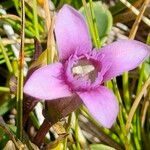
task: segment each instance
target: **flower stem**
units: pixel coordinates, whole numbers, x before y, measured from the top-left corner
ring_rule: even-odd
[[[21,39],[21,44],[20,53],[18,65],[19,67],[18,75],[17,86],[17,116],[18,114],[17,119],[17,134],[18,138],[22,141],[23,135],[23,116],[22,118],[23,114],[23,89],[24,77],[23,73],[24,63],[24,40],[25,32],[24,34],[25,26],[25,4],[24,0],[21,0],[21,14],[22,22]]]
[[[43,141],[45,136],[49,130],[52,125],[47,119],[45,119],[41,126],[40,127],[40,128],[37,133],[35,137],[33,142],[38,146],[42,146],[41,145]]]
[[[140,12],[139,11],[137,8],[132,5],[131,6],[131,2],[130,4],[127,0],[120,0],[123,4],[127,6],[134,14],[138,16]],[[142,16],[142,18],[143,22],[149,26],[150,26],[150,22],[149,18],[148,18],[144,16]]]

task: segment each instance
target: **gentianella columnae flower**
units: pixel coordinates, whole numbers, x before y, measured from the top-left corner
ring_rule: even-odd
[[[30,77],[27,81],[24,87],[24,93],[38,99],[47,100],[54,100],[59,98],[70,97],[74,94],[80,97],[84,104],[88,109],[95,119],[101,123],[105,127],[110,128],[115,121],[119,110],[118,104],[114,95],[112,91],[103,86],[104,82],[123,73],[123,72],[131,70],[137,67],[141,63],[143,62],[145,58],[149,56],[150,52],[150,47],[147,45],[137,41],[133,40],[120,40],[106,46],[105,46],[99,50],[92,49],[92,45],[87,26],[85,21],[82,15],[70,6],[64,5],[62,9],[58,13],[56,17],[55,28],[55,32],[59,55],[59,62],[45,66],[35,71]]]

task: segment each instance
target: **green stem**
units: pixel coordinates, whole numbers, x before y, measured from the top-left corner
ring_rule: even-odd
[[[143,77],[144,75],[143,79],[145,82],[148,77],[148,72],[147,74],[146,70],[144,70],[144,74]],[[150,45],[150,32],[147,37],[147,39],[146,44]]]
[[[21,68],[21,70],[19,69],[18,79],[17,90],[17,110],[18,114],[17,121],[17,134],[19,139],[22,140],[23,132],[22,134],[23,129],[23,125],[22,121],[23,117],[22,119],[23,112],[23,108],[22,110],[23,104],[23,72]]]
[[[124,107],[121,96],[119,90],[116,79],[115,77],[113,80],[113,86],[114,92],[117,97],[122,109],[123,116],[125,119],[126,121],[127,117],[127,113],[125,108]]]
[[[138,111],[137,124],[137,134],[138,140],[140,144],[141,145],[140,141],[141,143],[141,124],[140,115],[140,111]]]
[[[83,5],[84,7],[85,13],[87,20],[88,25],[91,32],[94,44],[98,49],[97,41],[94,29],[93,21],[91,20],[93,20],[91,14],[91,12],[90,12],[88,7],[87,6],[86,0],[82,0]]]
[[[115,124],[114,128],[117,134],[121,141],[120,140],[121,144],[125,144],[126,140],[125,142],[125,137],[120,128],[118,125],[119,124]]]
[[[38,38],[36,39],[39,39],[39,35],[38,26],[38,20],[37,7],[37,0],[33,0],[33,20],[35,32],[36,37]]]
[[[30,116],[29,114],[31,121],[32,119],[32,122],[36,129],[39,129],[40,127],[39,123],[36,116],[35,116],[33,112],[30,112]]]
[[[131,104],[130,100],[129,87],[128,78],[129,80],[128,76],[128,72],[125,72],[123,75],[123,94],[125,105],[128,112],[130,109]]]
[[[117,83],[115,78],[114,77],[113,81],[109,81],[109,87],[111,87],[111,88],[114,92],[117,97],[119,104],[120,108],[119,109],[118,119],[120,124],[120,126],[119,128],[119,125],[117,129],[117,124],[115,125],[115,129],[118,135],[124,144],[129,145],[127,146],[131,148],[131,145],[128,138],[126,137],[125,126],[124,120],[128,119],[127,118],[127,114],[126,110],[123,105],[122,99],[119,91]],[[121,130],[122,134],[120,134],[120,129],[121,127]]]
[[[69,134],[70,134],[71,125],[72,121],[72,117],[74,112],[72,112],[69,116],[68,118],[68,122],[66,128],[66,133]],[[67,148],[67,143],[68,137],[66,137],[63,143],[63,150],[66,150]]]
[[[9,57],[13,55],[14,54],[10,51],[6,51],[8,57],[11,58]],[[4,59],[4,56],[2,55],[0,55],[0,59]]]
[[[146,43],[149,45],[150,45],[150,34],[149,32]]]
[[[19,7],[20,5],[19,0],[13,0],[14,4],[14,5],[19,16],[21,15],[21,13]]]
[[[51,63],[51,56],[50,49],[48,48],[46,49],[47,55],[47,65]]]
[[[81,110],[82,114],[87,118],[95,125],[96,125],[96,128],[97,126],[99,130],[102,131],[112,139],[116,142],[120,144],[121,144],[121,141],[116,134],[110,131],[109,129],[100,127],[100,126],[93,118],[89,113],[85,107],[83,106]]]
[[[17,111],[18,115],[17,126],[17,134],[18,138],[22,141],[23,135],[23,91],[24,77],[23,73],[24,63],[24,46],[25,30],[25,4],[24,0],[21,0],[21,13],[22,23],[21,38],[21,42],[20,55],[19,59],[20,59],[19,63],[18,67],[19,66],[18,76],[17,85]]]
[[[92,0],[90,0],[89,5],[90,3],[90,8],[91,14],[93,25],[93,32],[95,33],[93,33],[95,37],[95,41],[96,39],[95,43],[96,41],[96,47],[99,48],[101,47],[101,42],[99,36],[98,29],[96,21],[95,14],[93,8],[93,4]]]
[[[6,64],[10,73],[14,72],[13,71],[13,69],[8,56],[6,52],[6,50],[3,45],[1,41],[1,37],[0,39],[0,48],[4,57],[4,58],[6,62]]]
[[[78,135],[79,137],[78,132],[79,134],[78,129],[79,131],[78,118],[79,112],[77,110],[75,118],[75,134],[77,147],[77,150],[81,150],[79,140],[79,138]]]
[[[1,87],[0,85],[0,92],[10,92],[10,88],[6,87]]]
[[[1,61],[0,59],[0,64],[2,64],[6,62],[3,58]],[[14,58],[12,57],[8,58],[11,60]]]
[[[138,107],[136,114],[135,112],[135,114],[133,120],[134,120],[133,124],[134,130],[133,134],[134,132],[134,137],[135,137],[134,139],[135,145],[137,149],[141,149],[140,144],[139,140],[140,142],[141,140],[141,131],[140,124],[141,126],[140,121],[139,114],[140,114],[139,110],[140,111]],[[142,87],[144,78],[145,68],[145,63],[143,63],[140,68],[140,72],[139,70],[140,73],[138,83],[136,94],[137,95],[138,95]],[[150,39],[149,35],[148,34],[147,41],[146,43],[148,44]]]
[[[20,31],[21,29],[21,25],[17,22],[10,19],[5,19],[5,21],[11,25],[15,30]],[[31,30],[25,29],[25,34],[29,37],[33,38],[34,37],[33,32],[29,31]]]
[[[113,90],[113,85],[111,79],[109,82],[108,80],[105,84],[105,87],[106,85],[109,89]]]
[[[139,78],[138,83],[136,94],[136,96],[139,92],[141,90],[143,81],[145,68],[145,63],[143,63],[140,69],[140,74]]]
[[[133,118],[133,129],[134,141],[136,149],[141,150],[141,146],[140,142],[138,138],[138,134],[137,123],[139,121],[138,116],[139,118],[139,113],[135,113],[134,117]]]

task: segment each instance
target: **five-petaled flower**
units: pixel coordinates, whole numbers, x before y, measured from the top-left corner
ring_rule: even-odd
[[[110,128],[115,121],[119,110],[117,101],[112,91],[103,86],[104,82],[123,73],[124,71],[128,71],[133,69],[137,67],[150,53],[150,47],[147,45],[137,41],[133,40],[120,40],[109,45],[105,46],[99,50],[93,49],[92,51],[92,45],[87,26],[84,19],[81,14],[71,7],[65,4],[56,16],[55,29],[56,40],[58,48],[59,54],[59,62],[45,66],[35,71],[27,81],[24,87],[24,93],[31,96],[39,99],[48,100],[52,100],[60,98],[69,97],[75,94],[79,96],[83,102],[95,119],[101,123],[105,127]]]

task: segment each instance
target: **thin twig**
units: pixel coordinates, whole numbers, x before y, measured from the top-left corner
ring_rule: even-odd
[[[137,108],[142,98],[142,97],[144,94],[147,88],[150,84],[150,75],[149,77],[143,86],[141,91],[139,93],[133,104],[129,113],[129,114],[126,124],[126,129],[127,133],[128,133],[131,126],[132,119]]]
[[[140,21],[141,22],[143,15],[150,0],[145,0],[140,10],[141,10],[136,19],[134,23],[130,32],[129,38],[132,39],[134,39],[139,26]]]
[[[134,23],[130,32],[129,38],[132,39],[134,39],[138,29],[140,21],[141,21],[142,17],[147,6],[150,0],[145,0],[141,8],[141,10]],[[133,117],[138,105],[140,101],[140,99],[138,99],[139,95],[138,95],[133,104],[130,110],[128,118],[126,124],[126,125],[127,134],[130,127],[132,120]],[[139,93],[140,94],[142,91]]]
[[[139,25],[139,23],[140,23],[145,10],[149,2],[149,0],[145,0],[141,8],[141,10],[136,19],[133,25],[129,35],[129,39],[134,39],[138,29]],[[129,82],[128,77],[128,72],[125,72],[123,75],[123,88],[124,98],[127,104],[127,110],[131,109],[130,108],[130,98],[129,89],[129,85],[128,80]]]
[[[56,18],[52,17],[51,24],[48,32],[47,45],[47,64],[52,63],[54,58],[55,53],[54,50],[55,45],[54,42],[55,44],[54,40],[54,36],[53,31],[54,27],[55,19]]]
[[[18,144],[14,136],[9,130],[5,124],[0,123],[0,127],[9,137],[13,142],[18,150],[21,148],[20,145],[21,144]],[[23,144],[22,147],[24,147]]]
[[[49,7],[49,1],[48,0],[44,0],[44,8],[45,14],[45,18],[47,30],[48,32],[51,24],[51,15]]]
[[[139,15],[140,12],[132,5],[126,0],[120,0],[123,4],[127,6],[135,15]],[[142,22],[143,20],[145,24],[146,23],[149,27],[150,25],[150,19],[146,18],[148,17],[142,16]]]
[[[1,19],[10,19],[17,20],[21,22],[21,18],[15,15],[9,14],[3,14],[5,15],[1,15],[0,18]]]
[[[49,2],[50,1],[46,0],[44,2],[44,7],[45,15],[46,25],[48,33],[47,44],[47,51],[46,49],[47,53],[47,64],[51,63],[53,61],[54,55],[53,46],[54,48],[54,34],[53,36],[54,22],[55,20],[53,14],[51,14],[49,6]]]
[[[17,39],[13,40],[15,39],[2,38],[1,41],[4,46],[7,45],[19,43],[21,42],[21,39]],[[24,43],[27,44],[33,44],[34,43],[34,39],[30,39],[26,38],[25,40],[24,38]],[[46,43],[46,41],[45,40],[41,40],[40,43]]]

